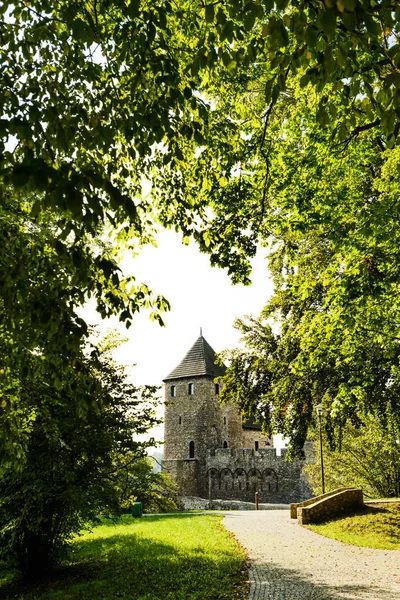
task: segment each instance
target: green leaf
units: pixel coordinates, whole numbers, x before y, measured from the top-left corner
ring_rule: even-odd
[[[323,126],[328,125],[330,121],[330,117],[328,112],[327,111],[325,106],[320,106],[317,111],[316,118],[318,123]]]
[[[227,19],[225,12],[220,8],[217,13],[217,23],[223,26],[225,23]]]
[[[318,23],[322,29],[329,39],[332,39],[334,36],[336,28],[336,13],[334,9],[323,10],[319,14],[318,19]]]
[[[90,43],[94,41],[94,33],[92,29],[88,25],[85,21],[78,17],[73,21],[71,25],[74,37],[78,40],[83,42]]]
[[[354,12],[342,12],[340,16],[344,25],[345,26],[347,30],[352,31],[356,28],[357,22],[356,16]]]
[[[175,156],[178,160],[183,161],[184,159],[183,153],[178,145],[175,145],[174,151],[175,155]]]
[[[386,142],[388,148],[391,149],[395,146],[396,140],[395,136],[392,132],[390,135],[388,135]]]
[[[395,124],[397,120],[396,112],[392,110],[388,110],[383,113],[381,121],[382,126],[384,127],[389,134],[393,132]]]
[[[345,48],[341,45],[339,45],[336,49],[336,58],[338,63],[340,67],[344,67],[346,65],[347,61],[347,53]]]
[[[18,188],[25,186],[28,182],[30,178],[30,169],[23,165],[17,165],[13,170],[11,176],[11,180],[14,186]]]
[[[256,18],[256,11],[254,10],[250,10],[252,11],[247,12],[244,18],[243,23],[244,27],[248,32],[252,30],[255,24]]]
[[[133,19],[137,18],[139,14],[140,4],[140,0],[131,0],[131,1],[128,8],[128,15]]]
[[[167,26],[167,16],[165,11],[166,10],[160,7],[158,9],[158,27],[163,30],[165,30]]]
[[[337,66],[336,62],[333,55],[332,48],[328,46],[328,47],[325,52],[324,57],[324,66],[328,74],[333,73],[335,70]]]
[[[319,34],[318,30],[315,26],[310,24],[305,30],[305,39],[307,43],[307,44],[310,48],[314,48],[316,46],[318,38],[318,34]]]
[[[221,41],[228,39],[228,41],[232,41],[234,26],[234,24],[232,20],[227,20],[224,26],[223,27],[220,37]]]
[[[30,214],[30,216],[34,219],[37,217],[40,212],[41,208],[41,204],[40,200],[36,200],[33,205]]]
[[[300,82],[300,87],[303,88],[307,86],[310,81],[311,78],[309,73],[307,72],[301,77]]]
[[[207,23],[211,23],[214,21],[215,15],[214,3],[210,3],[206,5],[205,10],[205,15],[206,21]]]
[[[346,10],[351,11],[352,11],[356,8],[357,0],[341,0]]]
[[[370,33],[373,35],[379,35],[381,31],[381,27],[379,23],[369,15],[366,13],[364,13],[364,21],[368,31]]]

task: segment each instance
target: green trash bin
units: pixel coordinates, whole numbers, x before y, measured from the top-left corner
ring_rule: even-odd
[[[138,517],[142,517],[142,503],[140,502],[135,502],[132,507],[132,516],[138,518]]]

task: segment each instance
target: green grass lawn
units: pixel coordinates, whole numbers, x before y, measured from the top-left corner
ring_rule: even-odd
[[[393,504],[382,504],[371,507],[367,507],[361,512],[351,516],[340,518],[324,523],[318,524],[306,525],[305,527],[324,536],[339,540],[346,543],[364,547],[399,550],[400,548],[400,503]]]
[[[73,543],[69,563],[64,566],[49,580],[31,587],[22,586],[13,579],[13,574],[0,567],[0,597],[16,600],[108,600],[120,599],[134,600],[243,600],[248,597],[247,570],[244,551],[221,524],[221,515],[202,515],[176,514],[144,517],[136,520],[129,516],[124,517],[116,522],[106,521],[92,531],[81,536]]]

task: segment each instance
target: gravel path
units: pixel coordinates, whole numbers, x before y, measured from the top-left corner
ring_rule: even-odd
[[[226,528],[231,531],[247,550],[250,561],[250,569],[249,574],[251,585],[249,600],[341,600],[345,599],[370,600],[400,600],[400,551],[378,550],[351,546],[316,534],[299,526],[295,520],[291,520],[287,511],[275,510],[271,511],[239,511],[225,514],[223,522]]]

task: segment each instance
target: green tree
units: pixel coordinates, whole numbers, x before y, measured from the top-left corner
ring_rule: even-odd
[[[154,461],[148,457],[137,460],[136,455],[125,455],[118,463],[117,477],[120,500],[120,504],[123,509],[131,509],[133,502],[141,502],[143,507],[143,511],[147,513],[175,512],[181,508],[177,495],[177,486],[166,473],[153,471]]]
[[[156,226],[172,227],[196,239],[201,249],[210,254],[211,262],[227,268],[235,281],[249,281],[248,258],[255,253],[258,239],[273,246],[271,260],[278,292],[275,309],[271,303],[267,314],[294,315],[288,326],[292,333],[286,336],[290,378],[282,379],[288,387],[296,371],[310,373],[314,383],[328,359],[330,373],[336,360],[344,373],[351,362],[353,379],[336,382],[330,390],[315,384],[309,398],[295,405],[297,446],[305,436],[312,412],[310,406],[322,392],[334,420],[357,416],[360,404],[369,410],[381,410],[383,401],[369,391],[373,388],[394,396],[397,384],[398,200],[399,26],[399,8],[388,0],[303,0],[199,2],[133,1],[110,0],[90,3],[38,0],[22,4],[0,3],[0,33],[2,37],[0,110],[2,139],[0,166],[2,180],[14,190],[35,195],[29,209],[29,235],[51,217],[54,247],[66,242],[67,252],[82,241],[96,243],[103,226],[113,228],[117,240],[136,246],[151,240]],[[133,311],[150,301],[147,290],[138,286],[125,294],[115,262],[101,252],[84,260],[70,252],[75,261],[68,291],[80,290],[67,317],[83,329],[72,309],[89,295],[95,296],[102,314],[116,313],[129,325]],[[3,291],[8,310],[30,304],[31,290],[21,269]],[[29,330],[33,340],[57,317],[57,302],[32,305],[37,318]],[[64,366],[73,362],[67,355],[75,337],[66,337],[66,354],[47,344],[47,355]],[[369,366],[366,347],[377,357],[379,386],[373,387],[374,370],[363,372],[360,355]],[[14,263],[5,237],[4,272]],[[150,181],[151,193],[143,196],[143,179]],[[301,380],[302,390],[311,390],[306,375]],[[32,347],[43,354],[44,340]],[[155,299],[156,312],[165,302]],[[366,373],[369,393],[363,392]],[[33,418],[22,410],[21,419]],[[11,300],[18,293],[19,305]],[[5,147],[14,138],[14,148]],[[10,358],[8,375],[14,369]],[[16,428],[9,418],[7,428]]]
[[[322,126],[332,124],[331,134],[342,144],[376,128],[384,146],[393,147],[397,134],[399,44],[398,39],[399,9],[387,0],[377,3],[371,0],[246,2],[230,0],[219,3],[182,0],[172,4],[168,0],[123,2],[116,0],[89,3],[36,1],[23,4],[0,3],[2,47],[1,126],[1,174],[11,185],[43,192],[33,206],[33,216],[49,208],[59,215],[61,233],[92,234],[104,220],[119,228],[119,236],[148,241],[156,221],[195,237],[203,250],[209,252],[214,263],[227,267],[234,278],[248,280],[249,270],[246,257],[255,252],[254,234],[258,235],[268,188],[269,146],[275,132],[272,122],[285,123],[281,107],[292,103],[296,81],[316,100],[312,117]],[[152,182],[152,192],[146,198],[141,194],[143,177]],[[3,144],[13,136],[16,148],[10,152]],[[261,175],[254,182],[254,169]]]
[[[364,421],[362,425],[356,428],[350,424],[346,425],[341,432],[340,447],[333,451],[327,444],[323,444],[323,450],[325,481],[327,491],[342,487],[355,487],[362,488],[363,492],[367,497],[375,498],[400,497],[400,473],[399,469],[400,449],[399,430],[394,430],[390,425],[384,429],[379,419],[369,416]],[[315,495],[322,493],[321,488],[321,479],[319,441],[315,446],[315,463],[306,465],[305,470]]]
[[[42,380],[36,379],[33,384],[29,377],[19,380],[19,398],[36,412],[35,418],[27,436],[25,453],[19,463],[3,464],[0,475],[0,557],[17,565],[25,578],[39,577],[52,568],[72,537],[82,529],[94,523],[99,513],[116,514],[120,513],[120,497],[118,485],[118,467],[127,455],[130,461],[143,461],[147,447],[155,444],[154,438],[142,443],[136,440],[159,422],[154,414],[155,388],[150,387],[138,389],[129,382],[122,370],[115,365],[108,355],[104,354],[99,358],[82,358],[80,368],[86,375],[68,373],[61,381],[58,390],[48,383],[44,374]],[[32,369],[40,362],[41,356],[31,355]]]
[[[40,220],[32,221],[29,214],[36,195],[17,193],[0,186],[0,236],[2,249],[0,275],[1,294],[0,303],[0,347],[1,357],[0,380],[0,424],[2,432],[0,439],[0,467],[23,460],[31,430],[40,412],[36,403],[37,396],[26,394],[22,386],[27,385],[32,389],[42,388],[44,379],[55,393],[62,389],[72,396],[80,383],[96,394],[96,380],[87,375],[83,352],[89,333],[86,323],[78,316],[77,308],[91,297],[97,298],[97,308],[103,316],[124,310],[128,320],[144,305],[153,305],[155,316],[166,305],[163,298],[154,296],[131,280],[123,278],[110,250],[100,239],[95,241],[86,236],[61,239],[57,236],[58,220],[50,213],[43,213]],[[81,410],[84,414],[90,400],[89,394],[76,396],[82,404]]]
[[[400,359],[400,349],[396,339],[385,339],[380,333],[342,324],[336,313],[330,314],[330,307],[322,305],[319,294],[324,291],[319,286],[304,298],[291,290],[291,278],[287,276],[285,289],[274,295],[261,318],[238,321],[236,325],[242,333],[246,348],[225,352],[223,358],[229,365],[223,381],[222,399],[239,403],[247,415],[257,414],[269,434],[278,432],[290,439],[290,449],[295,454],[301,453],[309,432],[316,426],[315,405],[322,403],[327,410],[324,426],[330,448],[338,445],[343,427],[348,422],[358,428],[368,414],[379,419],[383,430],[389,421],[399,426],[399,381],[396,370]],[[281,332],[274,333],[266,318],[281,312]]]
[[[34,224],[29,217],[32,197],[2,188],[0,231],[7,252],[3,255],[0,344],[2,354],[0,420],[2,426],[0,477],[0,549],[2,556],[16,563],[25,577],[39,576],[51,568],[72,535],[93,521],[100,510],[119,511],[115,462],[129,451],[130,457],[143,458],[147,446],[155,441],[137,443],[132,436],[146,433],[157,421],[154,416],[154,388],[137,390],[104,353],[112,344],[97,348],[88,342],[88,327],[77,315],[77,308],[92,291],[103,307],[132,309],[141,296],[129,296],[107,247],[99,239],[96,246],[87,238],[59,241],[56,234],[57,221],[46,213]],[[95,265],[108,262],[111,278],[106,280],[102,269]],[[148,302],[148,294],[142,293],[143,302]],[[14,272],[20,284],[15,285]]]
[[[226,395],[233,400],[238,397],[245,408],[249,402],[259,411],[266,424],[292,438],[292,447],[296,452],[300,450],[315,419],[314,406],[322,401],[330,413],[325,426],[331,444],[347,419],[356,424],[367,414],[379,415],[384,425],[387,413],[398,414],[399,357],[398,252],[399,246],[397,232],[399,180],[398,176],[399,154],[397,148],[384,149],[380,133],[370,130],[347,147],[346,154],[332,144],[333,123],[322,127],[315,119],[314,111],[318,98],[307,93],[298,85],[291,90],[283,108],[285,125],[271,121],[279,136],[272,144],[268,160],[269,179],[261,234],[269,248],[269,264],[275,286],[274,294],[265,307],[260,320],[239,324],[246,338],[247,351],[231,353],[232,365],[227,375]],[[267,325],[275,322],[274,335]]]

